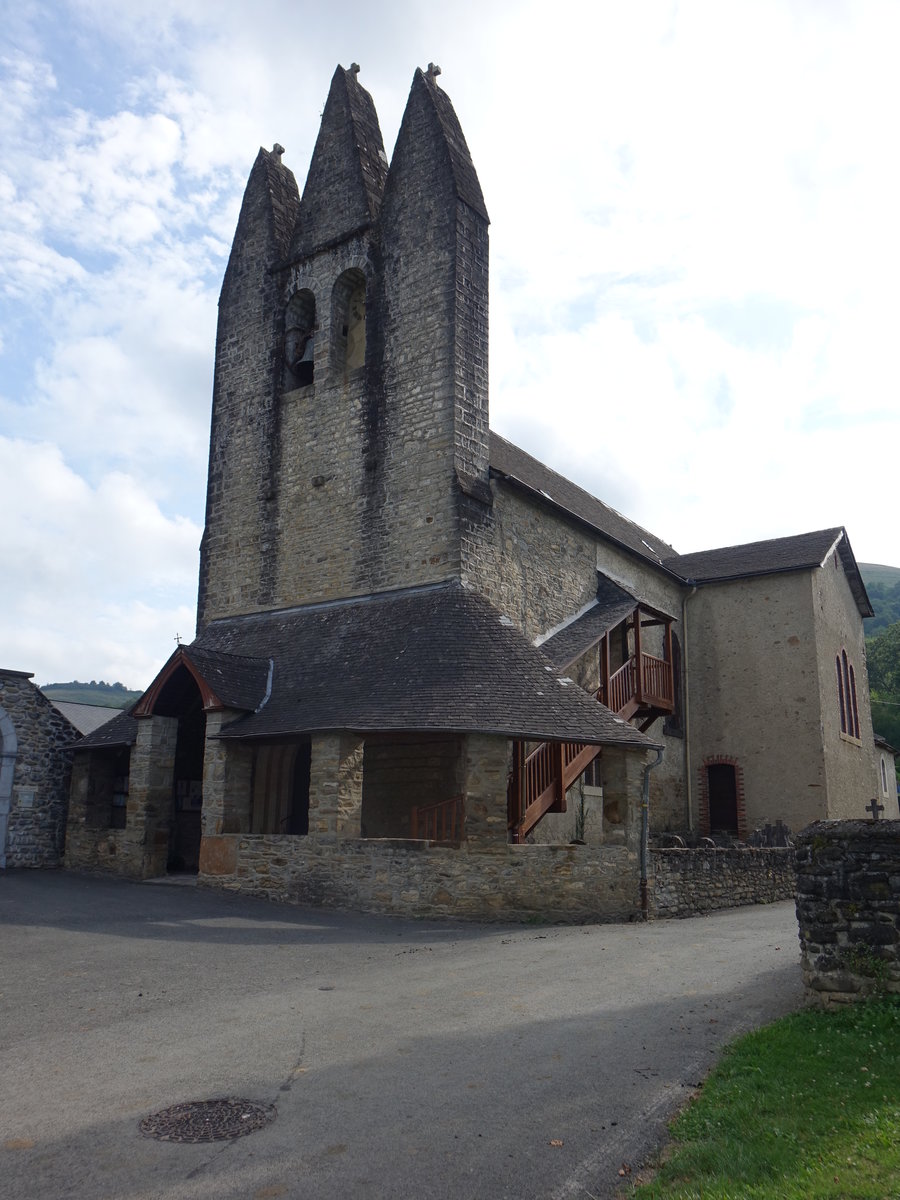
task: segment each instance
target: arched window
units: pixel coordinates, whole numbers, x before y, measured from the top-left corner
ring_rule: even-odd
[[[366,345],[366,277],[360,269],[352,268],[342,273],[335,283],[332,302],[332,362],[336,372],[345,373],[364,366]]]
[[[290,298],[285,314],[284,355],[285,367],[285,388],[290,389],[312,384],[314,375],[314,349],[316,328],[316,307],[314,294],[307,289],[300,289]]]
[[[842,650],[840,655],[837,659],[838,691],[840,710],[840,722],[841,732],[855,739],[859,739],[860,732],[854,668],[849,662],[846,650]]]

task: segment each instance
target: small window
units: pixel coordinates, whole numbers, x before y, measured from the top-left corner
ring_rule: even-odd
[[[885,760],[883,756],[880,763],[882,784],[883,794],[888,795],[887,773]]]
[[[303,288],[292,296],[285,313],[284,357],[285,367],[285,389],[291,389],[312,384],[314,376],[314,354],[316,327],[316,307],[313,292]]]

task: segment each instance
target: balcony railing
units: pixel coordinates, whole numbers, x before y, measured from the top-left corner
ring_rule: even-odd
[[[637,659],[633,654],[609,679],[608,689],[601,687],[597,698],[615,713],[620,715],[630,708],[657,708],[664,711],[671,711],[674,706],[674,692],[672,666],[667,660],[643,652],[640,657],[640,673],[636,668]]]
[[[443,843],[458,843],[464,840],[465,818],[464,797],[460,795],[428,806],[413,807],[411,814],[411,838]]]

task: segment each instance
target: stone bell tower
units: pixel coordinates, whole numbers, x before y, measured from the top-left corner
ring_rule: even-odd
[[[331,600],[460,577],[462,533],[473,501],[489,508],[487,363],[488,219],[477,176],[451,102],[437,84],[438,67],[416,72],[389,169],[371,95],[360,86],[357,65],[335,70],[302,196],[290,171],[281,163],[282,147],[260,151],[248,181],[220,299],[213,402],[206,522],[201,552],[198,628],[219,617]]]

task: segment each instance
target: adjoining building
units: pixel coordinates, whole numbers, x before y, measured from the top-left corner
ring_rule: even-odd
[[[220,298],[205,529],[201,549],[197,637],[177,650],[133,709],[83,740],[75,754],[66,862],[141,877],[192,869],[207,883],[291,899],[386,911],[625,918],[639,911],[646,865],[646,795],[654,830],[739,837],[777,818],[796,828],[820,816],[862,816],[877,781],[861,621],[871,609],[846,533],[840,528],[685,556],[488,429],[488,215],[466,142],[434,67],[417,72],[389,167],[374,107],[354,68],[336,70],[302,196],[278,146],[259,152],[247,186]]]
[[[80,736],[79,731],[32,682],[32,673],[0,668],[0,867],[56,867],[62,864],[73,744]]]

